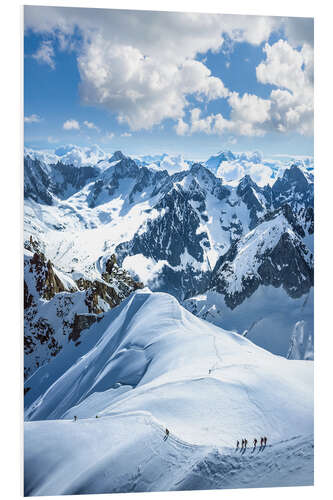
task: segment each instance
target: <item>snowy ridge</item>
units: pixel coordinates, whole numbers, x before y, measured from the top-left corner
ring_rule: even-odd
[[[116,309],[107,313],[102,321],[91,328],[90,338],[82,339],[80,358],[75,358],[74,350],[61,353],[50,363],[42,368],[25,383],[32,388],[27,394],[25,441],[26,494],[51,494],[182,489],[200,487],[200,477],[207,477],[202,486],[223,488],[231,486],[226,472],[247,466],[233,450],[236,440],[245,435],[251,444],[254,437],[265,434],[280,453],[278,464],[284,467],[281,475],[267,476],[267,482],[277,480],[283,485],[292,479],[302,485],[312,480],[303,473],[294,475],[298,466],[311,472],[313,420],[312,362],[292,361],[272,355],[239,335],[221,329],[194,316],[181,307],[173,296],[144,289],[133,294]],[[250,470],[255,461],[262,473],[269,469],[269,449],[260,454],[245,454]],[[236,475],[236,486],[255,485],[254,475],[249,472],[244,477]],[[287,466],[286,453],[296,449],[301,450],[296,461]],[[163,444],[164,427],[170,428],[170,438]],[[206,467],[216,467],[217,474],[207,473]],[[303,439],[277,444],[301,435]],[[94,344],[90,343],[92,336],[99,340]],[[172,466],[165,475],[165,464]],[[72,422],[75,414],[79,422]],[[82,453],[82,443],[87,453]],[[112,469],[112,475],[104,473]]]

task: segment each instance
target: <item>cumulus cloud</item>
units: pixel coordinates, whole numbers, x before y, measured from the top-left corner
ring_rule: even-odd
[[[267,100],[252,94],[245,93],[241,96],[236,92],[229,92],[227,99],[231,109],[229,119],[225,119],[221,113],[212,114],[202,118],[200,108],[192,108],[189,125],[183,121],[176,125],[176,132],[181,135],[199,132],[210,134],[218,134],[232,133],[236,135],[253,136],[259,136],[271,131],[285,132],[294,131],[304,134],[313,134],[313,49],[307,44],[303,45],[301,49],[296,49],[284,40],[280,40],[272,45],[266,43],[264,47],[265,59],[256,67],[256,76],[260,83],[272,85],[275,87]]]
[[[307,85],[311,79],[313,24],[309,19],[275,17],[135,11],[27,6],[25,10],[25,27],[39,33],[48,34],[57,39],[61,50],[75,50],[81,79],[80,90],[82,101],[87,104],[106,108],[116,114],[120,123],[126,123],[132,130],[149,129],[167,119],[174,119],[176,133],[183,135],[197,131],[220,134],[231,132],[236,135],[261,135],[270,130],[288,131],[295,130],[305,133],[311,130],[312,98],[311,85]],[[196,57],[209,51],[230,50],[235,42],[246,42],[257,45],[268,40],[272,32],[283,32],[290,37],[289,48],[266,44],[265,49],[266,60],[257,67],[257,80],[277,86],[268,100],[248,94],[241,96],[226,89],[221,79],[212,75],[204,60],[198,61]],[[221,98],[227,99],[231,107],[231,115],[229,120],[220,113],[206,117],[193,115],[189,124],[184,121],[187,111],[194,100],[207,102]],[[54,54],[51,41],[44,42],[35,56],[54,67]],[[288,78],[295,83],[287,82],[288,75],[284,70],[284,57],[292,63]],[[73,44],[73,33],[80,33],[82,38],[80,44]],[[290,102],[290,94],[293,98],[291,109],[284,109],[280,102]],[[296,90],[296,74],[301,77]],[[277,70],[279,58],[282,71]],[[302,80],[307,82],[301,90]]]
[[[39,63],[43,63],[48,65],[52,68],[50,69],[55,69],[55,65],[54,58],[55,57],[54,50],[53,46],[51,41],[43,41],[38,49],[35,54],[31,56],[39,62]]]
[[[79,130],[80,128],[79,122],[77,120],[73,119],[69,119],[64,122],[63,127],[64,130]]]
[[[168,118],[177,120],[183,116],[184,110],[188,103],[185,96],[193,94],[200,98],[204,96],[208,101],[214,99],[227,96],[228,92],[220,79],[212,76],[210,71],[202,62],[191,60],[186,60],[179,64],[175,61],[168,60],[164,61],[159,57],[147,56],[136,47],[121,45],[116,45],[111,42],[107,42],[100,36],[96,36],[90,44],[86,45],[84,52],[78,57],[78,65],[81,77],[80,91],[83,102],[89,105],[96,105],[105,107],[117,113],[119,122],[128,124],[132,130],[148,129]]]
[[[121,137],[130,137],[133,135],[131,133],[125,132],[121,134]]]
[[[229,99],[229,103],[231,107],[231,115],[230,119],[225,119],[221,113],[213,114],[202,117],[202,111],[198,108],[193,108],[190,113],[190,121],[188,125],[186,122],[176,124],[176,132],[180,135],[199,133],[222,135],[223,134],[232,134],[248,136],[259,136],[265,133],[262,125],[269,117],[270,102],[254,95],[244,94],[243,98],[234,92]]]
[[[269,119],[269,113],[271,105],[270,101],[247,93],[245,93],[241,98],[237,92],[233,92],[228,101],[232,109],[231,114],[231,120],[236,122],[250,124],[263,123]]]
[[[32,114],[29,116],[25,116],[24,118],[24,122],[27,123],[37,123],[41,121],[41,118],[36,114]]]
[[[291,130],[295,130],[303,134],[313,133],[313,49],[308,45],[303,45],[301,50],[294,49],[289,43],[283,40],[280,40],[272,45],[266,44],[264,48],[266,59],[259,64],[256,69],[256,73],[258,81],[265,84],[270,84],[279,88],[272,90],[270,97],[271,105],[271,127],[282,132]]]

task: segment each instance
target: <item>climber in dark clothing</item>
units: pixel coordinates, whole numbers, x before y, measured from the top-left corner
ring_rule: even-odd
[[[169,431],[166,427],[165,434],[165,435],[163,439],[165,441],[168,439],[169,435]]]
[[[235,450],[236,452],[239,448],[239,444],[240,444],[239,440],[237,440],[236,449]]]
[[[244,443],[245,445],[244,440],[245,439],[242,439],[241,447],[241,451],[244,447]]]
[[[77,421],[77,416],[74,416],[74,421]]]
[[[267,437],[264,437],[264,447],[266,447],[267,441]]]
[[[256,448],[257,444],[257,438],[255,438],[253,442],[253,452]]]

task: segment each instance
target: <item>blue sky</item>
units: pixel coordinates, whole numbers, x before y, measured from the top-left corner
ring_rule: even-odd
[[[225,148],[237,151],[260,150],[265,154],[313,155],[313,25],[310,19],[187,14],[42,7],[25,7],[24,86],[25,146],[41,149],[51,149],[70,143],[85,146],[97,144],[107,151],[121,149],[129,154],[182,153],[185,157],[203,159],[215,152]]]

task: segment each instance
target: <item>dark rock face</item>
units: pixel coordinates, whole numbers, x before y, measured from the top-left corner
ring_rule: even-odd
[[[298,205],[302,205],[306,207],[313,207],[313,183],[309,182],[302,171],[297,165],[294,165],[284,171],[283,177],[277,179],[272,187],[272,190],[274,207],[278,207],[284,204],[288,203],[292,209],[296,209]]]
[[[57,293],[65,291],[65,287],[59,278],[54,272],[53,266],[49,260],[47,262],[43,253],[39,252],[35,252],[33,256],[30,261],[30,265],[29,272],[34,274],[35,280],[35,286],[37,291],[43,299],[50,300]]]
[[[39,203],[50,205],[52,205],[53,201],[51,185],[51,180],[46,165],[38,160],[33,160],[28,156],[24,158],[24,198],[30,198]]]
[[[91,314],[75,314],[72,330],[68,338],[68,340],[72,340],[74,343],[78,343],[77,342],[80,337],[83,330],[89,329],[91,325],[95,323],[98,319],[97,315]]]
[[[247,175],[243,178],[242,178],[237,188],[237,193],[247,207],[249,211],[250,219],[250,229],[252,229],[256,226],[261,215],[271,207],[271,189],[268,185],[264,188],[261,188],[253,181],[249,175]]]
[[[210,249],[210,244],[207,232],[198,230],[202,221],[208,221],[206,201],[207,193],[211,194],[219,201],[226,199],[230,194],[230,190],[224,186],[212,173],[200,164],[193,164],[190,170],[179,172],[169,177],[159,178],[163,182],[154,190],[153,195],[159,192],[161,196],[160,200],[153,208],[159,215],[155,218],[148,219],[138,230],[131,241],[125,242],[117,246],[116,251],[120,264],[126,256],[141,254],[156,261],[165,261],[170,265],[164,265],[157,279],[153,284],[147,283],[154,289],[171,293],[181,300],[194,293],[199,293],[208,286],[210,271],[200,271],[194,263],[202,264],[206,261],[205,250]],[[186,182],[186,189],[181,185],[182,181]],[[210,265],[206,262],[206,268]]]
[[[181,255],[187,250],[189,254],[199,262],[203,262],[204,255],[201,243],[208,242],[206,233],[195,234],[200,222],[199,217],[188,202],[188,197],[180,187],[172,191],[165,196],[155,207],[158,211],[164,210],[163,214],[155,219],[151,219],[145,224],[144,231],[140,228],[131,241],[117,246],[116,251],[121,263],[125,255],[134,255],[140,253],[146,257],[150,257],[156,260],[165,260],[172,266],[177,266],[181,264]]]
[[[59,162],[55,165],[51,166],[53,175],[52,190],[57,197],[61,199],[65,199],[72,195],[84,187],[87,183],[92,181],[98,176],[99,172],[95,167],[76,167],[72,165],[69,165]]]
[[[161,215],[154,219],[149,219],[137,232],[131,241],[123,243],[117,246],[116,251],[120,264],[127,255],[141,254],[156,261],[163,260],[174,267],[182,265],[182,256],[187,254],[200,263],[204,262],[203,246],[210,247],[206,232],[197,233],[200,223],[197,213],[191,206],[188,199],[190,195],[182,190],[181,187],[177,187],[163,197],[161,201],[154,207]],[[161,281],[158,289],[171,292],[178,297],[184,297],[184,289],[188,294],[194,291],[198,292],[200,283],[200,290],[208,282],[201,273],[195,272],[192,265],[184,266],[178,271],[164,265],[161,275]],[[197,201],[201,199],[198,192],[194,197]]]

